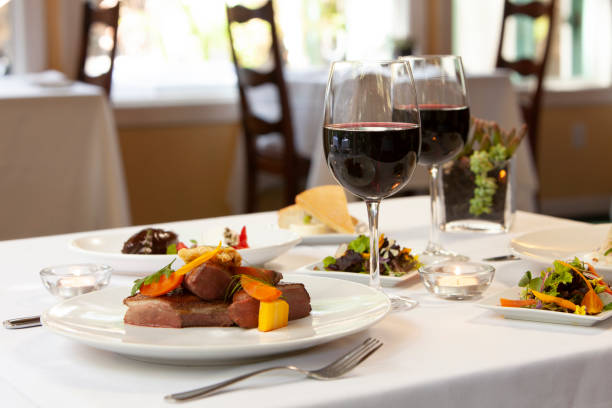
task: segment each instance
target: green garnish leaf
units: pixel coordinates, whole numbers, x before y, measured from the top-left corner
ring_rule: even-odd
[[[175,271],[171,267],[174,262],[176,258],[174,260],[155,273],[142,278],[135,281],[131,291],[132,296],[136,294],[140,289],[142,285],[147,285],[158,282],[163,274],[167,279]]]
[[[612,247],[608,249],[604,254],[604,256],[608,256],[611,252],[612,254]]]
[[[612,302],[611,302],[607,304],[606,304],[603,309],[603,311],[605,311],[612,310]]]
[[[336,258],[335,258],[332,256],[327,256],[327,257],[323,259],[323,265],[325,269],[331,265],[336,263]]]
[[[558,296],[558,285],[562,283],[572,283],[573,276],[570,268],[557,261],[553,262],[554,269],[549,275],[545,282],[544,293],[554,296]]]
[[[177,254],[177,248],[176,244],[171,244],[169,245],[168,245],[166,250],[166,254],[172,255],[173,254]]]
[[[305,215],[304,215],[303,219],[303,223],[306,224],[310,224],[312,220],[312,216],[308,214],[307,214]]]
[[[359,235],[358,237],[349,243],[348,248],[358,253],[369,253],[369,238],[364,235]]]
[[[189,241],[192,245],[197,246],[198,244],[196,240],[194,239],[189,239]]]
[[[527,287],[529,283],[532,279],[532,275],[530,271],[527,271],[521,278],[518,283],[518,286],[521,287]]]

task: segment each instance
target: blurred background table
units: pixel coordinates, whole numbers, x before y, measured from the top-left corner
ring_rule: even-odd
[[[0,189],[3,193],[2,213],[0,217],[0,239],[7,239],[122,226],[130,224],[128,199],[114,120],[106,97],[99,87],[67,81],[58,72],[3,77],[0,81],[0,169],[2,173]]]
[[[325,162],[322,149],[321,137],[324,99],[328,75],[328,70],[292,70],[286,72],[294,129],[296,149],[299,154],[312,160],[306,188],[327,184],[336,184]],[[478,118],[496,122],[504,129],[520,128],[523,123],[516,93],[512,86],[507,72],[500,70],[492,74],[467,75],[467,88],[471,114]],[[536,210],[535,197],[538,187],[537,174],[529,144],[525,142],[518,149],[514,159],[513,185],[516,207],[521,210],[532,211]],[[262,87],[252,92],[250,96],[256,103],[251,104],[256,113],[271,120],[277,120],[280,114],[276,96],[271,88]],[[426,191],[428,187],[428,175],[426,167],[418,166],[408,186],[409,190]],[[244,157],[244,146],[238,146],[231,185],[244,185],[244,163],[237,158]],[[234,203],[234,212],[243,212],[240,204],[244,202],[243,189],[229,189],[228,202]]]

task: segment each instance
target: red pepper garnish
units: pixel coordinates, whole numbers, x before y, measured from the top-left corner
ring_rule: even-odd
[[[233,248],[238,249],[244,249],[249,248],[249,246],[247,242],[247,237],[246,226],[243,226],[240,233],[239,238],[239,242],[237,245],[233,246]]]
[[[176,248],[177,252],[182,249],[184,248],[188,248],[183,242],[179,242],[176,246]]]

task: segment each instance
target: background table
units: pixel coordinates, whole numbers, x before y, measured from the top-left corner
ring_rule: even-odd
[[[311,159],[311,166],[306,187],[336,183],[325,163],[321,140],[321,126],[323,122],[323,105],[328,76],[328,70],[292,70],[286,72],[293,122],[296,149],[299,154]],[[501,70],[491,74],[467,75],[466,82],[471,114],[476,117],[496,122],[504,129],[520,128],[523,123],[517,96],[506,71]],[[538,188],[537,173],[528,143],[524,141],[518,149],[513,161],[514,170],[512,173],[516,208],[526,211],[535,211],[535,198]],[[257,102],[252,104],[256,113],[271,120],[278,120],[280,113],[276,96],[271,88],[261,87],[251,92],[250,97]],[[238,148],[231,185],[244,186],[244,150],[242,139]],[[425,167],[418,166],[409,184],[409,189],[424,191],[428,189],[428,174]],[[244,189],[230,187],[227,200],[237,214],[244,211]]]
[[[446,301],[430,296],[417,280],[411,280],[392,292],[415,297],[421,304],[414,310],[391,314],[367,331],[302,352],[241,366],[193,367],[175,367],[140,362],[85,346],[38,328],[11,331],[0,329],[0,389],[3,407],[94,407],[127,406],[167,407],[162,395],[208,384],[256,368],[289,363],[308,368],[316,368],[327,363],[368,336],[379,337],[385,344],[380,350],[344,378],[327,382],[311,380],[289,373],[271,373],[234,386],[232,390],[188,405],[192,406],[339,407],[485,407],[512,408],[609,407],[612,396],[608,375],[612,360],[612,320],[593,327],[576,327],[509,320],[476,306],[470,301]],[[0,257],[4,262],[0,292],[0,319],[39,313],[56,301],[43,288],[38,277],[38,270],[47,265],[82,261],[87,259],[68,251],[67,243],[75,234],[0,242]],[[510,237],[533,230],[578,224],[571,221],[518,211],[511,234],[497,235],[443,234],[444,244],[477,260],[490,256],[505,254]],[[418,251],[424,247],[428,229],[428,197],[410,197],[383,201],[381,212],[381,231]],[[319,260],[335,250],[335,246],[299,246],[266,265],[284,271],[286,281],[297,267]],[[496,277],[486,296],[514,285],[527,268],[535,272],[541,267],[528,261],[496,263]],[[247,224],[275,222],[276,213],[259,213],[221,219]],[[132,278],[115,275],[110,285],[125,287],[127,295]],[[353,202],[348,209],[355,216],[365,220],[365,205]],[[176,228],[183,222],[165,225]]]
[[[114,120],[103,92],[100,88],[84,84],[66,82],[59,73],[49,73],[4,77],[0,79],[0,188],[2,195],[2,212],[0,216],[0,239],[16,238],[122,226],[130,224],[128,198]]]

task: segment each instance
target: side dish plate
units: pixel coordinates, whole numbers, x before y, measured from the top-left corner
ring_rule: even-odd
[[[527,308],[505,307],[500,306],[499,298],[519,299],[522,288],[518,287],[512,287],[494,295],[486,298],[476,303],[477,306],[494,311],[500,314],[505,318],[510,319],[524,320],[540,322],[584,326],[591,326],[612,316],[612,311],[605,311],[597,315],[593,316],[559,312],[547,310],[531,309]]]
[[[69,244],[70,249],[87,256],[92,261],[107,264],[113,267],[114,273],[146,276],[158,270],[169,263],[174,259],[178,258],[173,266],[176,267],[183,263],[177,255],[148,255],[122,254],[121,250],[125,241],[133,234],[139,231],[144,227],[136,227],[125,230],[117,231],[99,232],[92,234],[84,234],[72,240]],[[299,243],[302,239],[295,233],[288,230],[283,230],[267,225],[247,225],[248,242],[251,248],[239,250],[243,258],[243,264],[256,266],[261,265],[281,255]],[[188,243],[190,239],[196,239],[199,244],[216,246],[222,238],[223,227],[218,226],[214,227],[204,225],[200,228],[192,226],[188,229],[174,228],[167,228],[177,233],[181,241]],[[241,225],[228,226],[236,231],[240,231]]]
[[[45,328],[55,333],[99,349],[115,352],[135,359],[168,364],[189,365],[225,364],[260,359],[270,356],[308,348],[362,331],[381,320],[390,311],[390,301],[382,292],[351,282],[334,280],[327,278],[291,274],[287,281],[303,283],[311,296],[312,316],[289,322],[288,327],[265,333],[252,329],[211,327],[175,329],[132,326],[123,324],[123,316],[127,309],[122,302],[129,293],[129,287],[114,287],[69,299],[51,308],[42,314],[41,320]]]
[[[318,262],[302,267],[298,272],[314,276],[319,276],[345,280],[368,285],[369,281],[369,274],[340,271],[325,271],[322,262]],[[381,276],[381,285],[384,287],[392,287],[401,283],[418,275],[418,270],[413,270],[400,277],[390,276]],[[287,274],[289,276],[293,276],[288,274]]]

